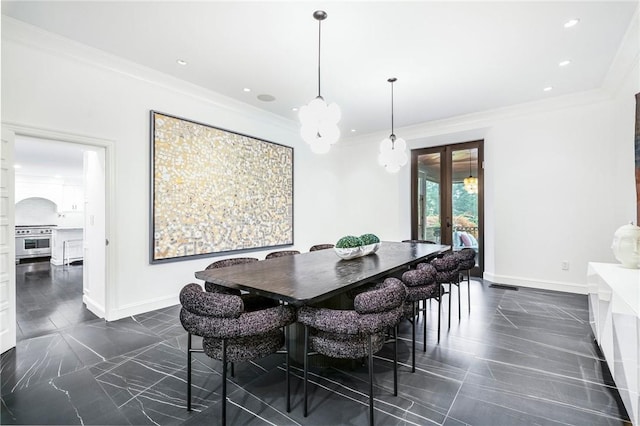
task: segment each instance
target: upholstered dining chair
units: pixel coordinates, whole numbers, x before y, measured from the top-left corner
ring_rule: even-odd
[[[422,263],[417,265],[416,269],[409,270],[402,275],[402,282],[406,285],[407,294],[405,300],[405,317],[412,323],[412,372],[415,372],[416,336],[416,324],[419,311],[423,312],[423,351],[426,351],[427,330],[426,299],[436,299],[438,302],[438,343],[440,338],[440,329],[441,309],[440,305],[444,291],[443,285],[436,282],[436,271],[435,267],[428,263]],[[421,308],[418,302],[422,302]]]
[[[459,321],[461,317],[460,310],[460,295],[459,286],[460,276],[458,266],[459,268],[459,259],[451,252],[447,252],[441,257],[433,259],[430,263],[436,270],[436,282],[439,284],[448,284],[449,301],[448,320],[448,327],[450,330],[451,320],[451,299],[452,287],[455,285],[458,289],[458,307]]]
[[[466,271],[466,277],[468,292],[468,309],[470,314],[471,301],[470,300],[470,271],[475,267],[476,261],[476,251],[471,248],[464,248],[454,253],[458,257],[459,265],[458,269],[464,278],[464,271]]]
[[[246,310],[241,296],[203,291],[200,285],[191,283],[184,286],[180,293],[181,310],[180,317],[182,325],[188,334],[187,355],[187,409],[191,411],[191,362],[193,352],[204,352],[207,356],[222,362],[222,392],[221,411],[222,425],[226,424],[227,374],[227,363],[254,360],[278,352],[285,344],[286,364],[286,381],[287,413],[290,409],[289,344],[282,329],[295,321],[295,309],[288,305],[278,305],[274,307],[252,311]],[[192,349],[192,335],[203,337],[202,349]]]
[[[256,262],[260,259],[249,257],[241,257],[239,258],[232,258],[216,261],[210,264],[205,268],[207,270],[220,268],[246,263]],[[241,294],[240,290],[232,289],[209,282],[205,282],[205,290],[208,292],[213,292],[229,294],[240,295]]]
[[[265,260],[279,257],[295,255],[300,254],[300,252],[296,250],[285,250],[281,251],[275,251],[270,253],[265,256]]]
[[[334,244],[318,244],[310,247],[309,251],[311,252],[314,251],[322,250],[334,248]]]
[[[305,326],[304,369],[304,417],[308,414],[307,389],[310,351],[333,358],[352,359],[360,359],[368,356],[369,388],[369,415],[370,425],[374,423],[373,392],[373,354],[380,351],[386,341],[386,331],[393,329],[394,357],[394,395],[397,395],[397,326],[403,315],[403,308],[406,292],[404,284],[396,278],[387,278],[384,282],[377,285],[372,289],[354,296],[354,310],[341,310],[304,306],[298,309],[298,322]]]

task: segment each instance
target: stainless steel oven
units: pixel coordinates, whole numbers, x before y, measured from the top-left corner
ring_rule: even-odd
[[[36,226],[15,226],[15,254],[17,263],[22,259],[41,257],[50,257],[52,252],[51,249],[51,240],[52,226],[45,226],[40,225]]]

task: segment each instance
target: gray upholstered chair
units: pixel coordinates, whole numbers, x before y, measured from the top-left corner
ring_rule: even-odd
[[[187,409],[191,411],[191,368],[192,352],[203,352],[212,358],[222,362],[222,392],[221,411],[222,425],[226,424],[226,401],[227,363],[254,360],[280,351],[286,340],[286,377],[287,411],[290,411],[290,390],[288,341],[285,337],[284,328],[295,321],[295,310],[292,306],[283,305],[252,311],[246,310],[241,296],[203,291],[200,285],[191,283],[184,286],[180,293],[181,310],[180,319],[184,328],[188,333],[187,356]],[[202,349],[192,349],[192,335],[202,336]]]
[[[452,288],[454,285],[458,287],[458,307],[459,321],[461,317],[460,312],[460,299],[459,284],[460,276],[458,266],[459,268],[459,259],[451,252],[447,252],[441,257],[432,260],[430,264],[436,268],[436,282],[439,284],[448,284],[449,286],[448,290],[449,298],[448,323],[448,328],[450,328],[451,322],[451,298]]]
[[[296,250],[285,250],[281,251],[275,251],[270,253],[265,256],[265,260],[279,257],[295,255],[300,254],[300,252]]]
[[[403,308],[406,292],[404,284],[396,278],[387,278],[383,283],[376,285],[373,289],[361,293],[355,296],[353,310],[340,310],[303,306],[298,311],[298,321],[305,326],[304,371],[304,416],[307,417],[307,388],[310,350],[329,357],[348,359],[360,359],[368,356],[369,380],[369,423],[373,425],[373,354],[381,350],[386,340],[386,334],[389,329],[393,329],[394,355],[394,395],[397,395],[397,326],[403,315]]]
[[[470,299],[470,271],[475,267],[476,263],[476,251],[471,248],[465,248],[461,250],[454,253],[456,257],[457,257],[459,261],[459,265],[458,269],[464,278],[464,271],[466,271],[466,278],[468,290],[468,309],[470,314],[470,308],[471,304]]]
[[[242,257],[240,258],[233,258],[225,259],[214,262],[210,264],[205,268],[206,270],[226,267],[245,263],[256,262],[260,259],[248,257]],[[241,294],[240,290],[232,289],[209,282],[205,282],[205,290],[208,292],[215,292],[219,293],[239,295]]]
[[[309,250],[310,252],[315,251],[329,249],[334,248],[334,244],[316,244],[318,245],[313,245]]]
[[[423,351],[426,351],[427,329],[426,300],[431,299],[436,299],[440,305],[444,290],[442,284],[436,283],[436,269],[430,263],[422,263],[417,265],[416,269],[409,270],[402,275],[402,282],[405,284],[407,292],[404,311],[405,317],[412,323],[412,372],[415,372],[416,334],[416,324],[419,311],[423,311]],[[440,306],[438,306],[438,342],[440,335],[440,327],[441,311]],[[419,306],[419,302],[422,302],[422,307]]]

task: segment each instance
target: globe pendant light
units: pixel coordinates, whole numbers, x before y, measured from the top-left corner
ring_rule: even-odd
[[[470,194],[477,194],[478,192],[478,180],[477,178],[472,176],[471,169],[471,150],[469,150],[469,167],[470,173],[469,177],[464,179],[463,184],[464,182],[464,189]]]
[[[309,104],[301,107],[299,113],[299,117],[301,124],[301,135],[304,141],[310,145],[312,151],[316,153],[324,153],[328,152],[331,146],[337,142],[340,136],[340,131],[337,124],[341,117],[341,111],[337,104],[332,103],[328,106],[320,92],[320,63],[321,21],[327,18],[327,13],[323,11],[319,10],[314,12],[313,16],[318,22],[318,96],[309,102]]]
[[[384,166],[388,172],[395,173],[399,171],[401,167],[407,163],[408,159],[406,151],[406,143],[404,139],[395,137],[394,130],[393,97],[393,83],[398,80],[395,78],[389,78],[387,81],[391,83],[391,135],[380,143],[380,152],[378,158],[380,165]]]

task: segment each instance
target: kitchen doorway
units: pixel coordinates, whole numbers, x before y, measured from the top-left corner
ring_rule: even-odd
[[[105,207],[105,147],[20,134],[16,131],[14,148],[16,249],[16,299],[17,339],[33,337],[103,317],[106,294]],[[48,251],[28,254],[29,250],[18,250],[18,243],[23,244],[26,234],[36,231],[42,233],[39,237],[26,235],[26,240],[44,241],[49,236]]]

